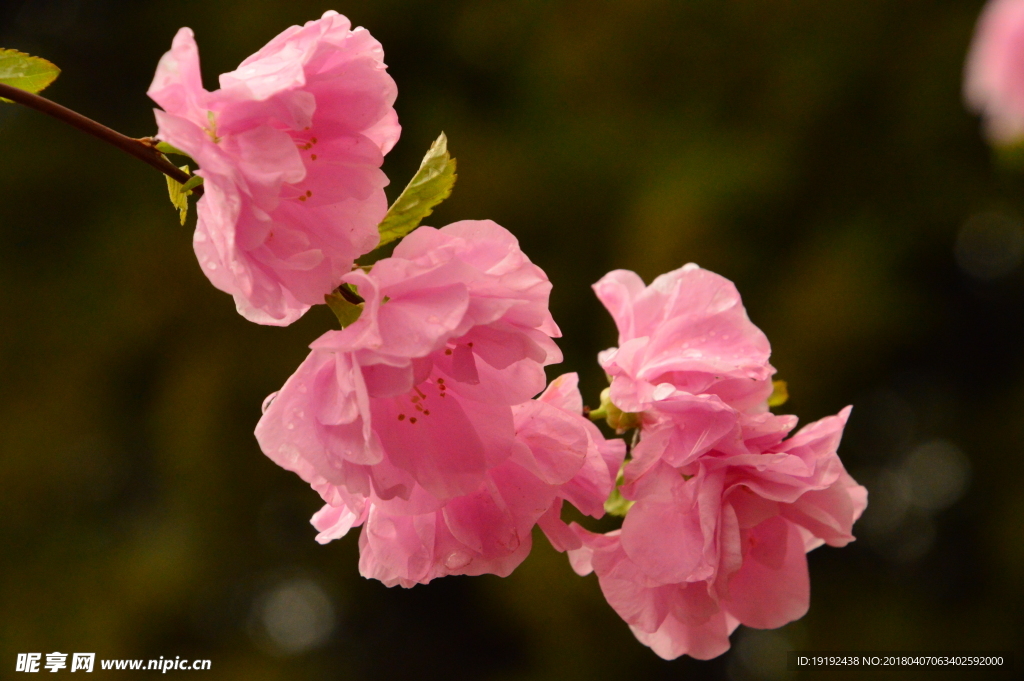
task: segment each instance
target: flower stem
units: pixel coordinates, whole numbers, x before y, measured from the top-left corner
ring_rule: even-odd
[[[155,146],[157,141],[148,137],[137,139],[126,136],[78,113],[43,97],[9,85],[0,84],[0,96],[51,116],[100,139],[120,149],[155,168],[166,175],[183,184],[189,180],[190,176],[170,162]],[[194,195],[202,195],[202,185],[192,189]]]

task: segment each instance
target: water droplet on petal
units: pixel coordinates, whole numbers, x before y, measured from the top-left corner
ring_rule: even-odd
[[[217,269],[217,264],[212,262],[208,262],[206,265],[207,269],[211,270],[212,271]]]
[[[472,559],[471,555],[463,551],[455,551],[447,556],[445,563],[446,567],[453,570],[465,567]]]
[[[652,396],[654,400],[658,401],[663,400],[672,395],[676,388],[670,383],[661,383],[654,389]]]

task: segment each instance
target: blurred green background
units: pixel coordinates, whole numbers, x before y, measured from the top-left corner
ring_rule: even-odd
[[[488,217],[510,229],[554,283],[552,310],[563,330],[564,370],[581,372],[586,401],[595,405],[603,380],[594,353],[614,343],[614,327],[588,287],[610,268],[632,268],[648,279],[692,260],[737,282],[751,317],[773,342],[773,362],[793,395],[785,408],[808,422],[855,404],[841,456],[872,496],[853,545],[810,553],[813,603],[805,619],[774,632],[739,629],[728,654],[711,662],[663,661],[638,643],[603,600],[595,577],[578,578],[541,537],[529,559],[511,577],[449,578],[406,591],[358,577],[356,534],[321,548],[307,519],[320,506],[316,493],[262,456],[252,434],[263,398],[282,384],[333,318],[322,306],[286,330],[247,324],[203,276],[157,172],[32,110],[0,104],[0,674],[12,674],[17,652],[96,652],[99,658],[210,658],[209,679],[787,679],[786,650],[1016,650],[1024,639],[1024,376],[1023,174],[999,166],[961,102],[961,69],[981,0],[466,0],[461,2],[276,0],[8,0],[0,4],[0,45],[53,59],[64,71],[46,95],[130,135],[155,132],[146,87],[179,25],[196,30],[207,86],[284,28],[335,8],[380,39],[398,88],[403,137],[385,163],[393,199],[441,129],[459,163],[459,185],[427,224]],[[904,670],[871,678],[981,678],[987,674]]]

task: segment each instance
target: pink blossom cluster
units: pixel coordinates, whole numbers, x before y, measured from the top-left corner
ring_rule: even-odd
[[[547,307],[551,284],[507,230],[490,221],[461,221],[439,229],[420,226],[371,267],[354,267],[355,260],[379,244],[378,225],[387,212],[381,160],[399,138],[394,83],[387,74],[380,43],[333,11],[317,21],[289,28],[220,80],[220,90],[206,91],[201,82],[197,48],[190,29],[180,29],[148,92],[158,105],[159,138],[195,159],[204,182],[193,246],[205,273],[217,287],[233,295],[240,313],[254,322],[287,326],[340,285],[360,307],[356,320],[315,340],[306,359],[266,404],[255,434],[266,456],[312,485],[326,504],[311,520],[324,544],[361,525],[359,570],[363,576],[405,588],[448,575],[509,574],[526,558],[537,525],[582,575],[595,571],[607,600],[643,642],[664,658],[717,656],[729,647],[728,635],[741,623],[758,628],[776,628],[805,614],[810,596],[806,552],[824,543],[840,547],[852,540],[851,527],[866,505],[866,491],[847,474],[836,453],[850,407],[791,434],[797,419],[768,412],[773,386],[769,342],[748,318],[733,284],[692,264],[660,277],[647,287],[633,272],[613,271],[594,286],[619,329],[619,344],[598,357],[610,380],[605,412],[620,414],[615,427],[639,429],[629,456],[623,439],[606,439],[585,413],[575,374],[564,374],[547,385],[545,367],[563,359],[553,339],[561,335]],[[1021,30],[978,52],[975,97],[989,112],[1015,110],[1024,89],[995,106],[991,93],[1013,78],[998,70]],[[564,502],[597,519],[618,494],[628,508],[621,529],[600,535],[561,520]],[[992,113],[1000,135],[1019,124]],[[1024,1],[1000,0],[992,6],[1017,13]]]
[[[393,106],[398,91],[384,64],[382,46],[363,28],[352,30],[348,19],[330,10],[321,19],[287,29],[232,72],[220,75],[220,89],[209,93],[202,85],[197,47],[191,30],[183,27],[160,62],[148,95],[164,109],[156,111],[160,139],[189,154],[199,164],[204,182],[193,245],[203,271],[216,287],[233,295],[239,313],[255,323],[288,326],[331,291],[357,258],[375,248],[379,240],[377,227],[387,211],[386,176],[379,170],[384,156],[398,140],[400,129]]]
[[[360,571],[364,576],[407,587],[449,574],[509,574],[529,554],[532,528],[537,524],[561,546],[582,546],[559,517],[565,499],[587,514],[600,516],[625,452],[622,440],[607,441],[585,417],[574,374],[561,376],[537,399],[531,399],[545,387],[544,366],[562,360],[552,338],[560,334],[547,308],[550,283],[543,271],[529,261],[510,232],[490,221],[463,221],[439,230],[423,226],[402,240],[391,257],[378,261],[368,273],[358,269],[342,277],[367,301],[359,319],[343,330],[328,332],[311,345],[312,352],[269,405],[255,432],[264,452],[280,466],[296,472],[319,492],[327,505],[313,518],[322,543],[342,536],[353,526],[362,525]]]
[[[824,543],[840,547],[853,540],[850,528],[866,506],[866,492],[846,472],[836,452],[850,408],[809,425],[787,439],[797,418],[771,414],[766,403],[772,388],[768,340],[748,318],[735,287],[728,280],[691,264],[657,278],[648,288],[634,272],[612,271],[594,286],[596,292],[616,321],[620,346],[601,353],[599,361],[611,379],[610,400],[621,410],[638,414],[640,439],[624,469],[620,495],[632,503],[619,530],[600,535],[573,525],[584,546],[569,553],[577,573],[596,572],[606,598],[641,641],[667,660],[685,654],[707,660],[729,649],[728,635],[741,623],[754,628],[776,628],[803,616],[808,609],[809,587],[806,552]]]

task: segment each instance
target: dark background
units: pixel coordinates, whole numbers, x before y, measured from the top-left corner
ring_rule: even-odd
[[[263,398],[282,384],[333,318],[320,306],[286,330],[249,324],[203,277],[159,174],[135,160],[35,112],[0,103],[0,671],[11,672],[17,652],[96,652],[99,658],[211,658],[210,679],[785,679],[785,650],[1019,650],[1024,636],[1024,280],[1021,263],[1024,174],[997,162],[961,101],[961,66],[981,4],[978,0],[569,0],[351,1],[333,6],[380,39],[398,88],[403,137],[385,163],[394,198],[441,129],[460,165],[456,192],[426,223],[488,217],[510,229],[554,283],[552,310],[564,333],[565,370],[582,373],[585,400],[595,406],[604,379],[593,356],[614,343],[614,326],[588,288],[610,268],[632,268],[648,279],[692,260],[737,282],[753,321],[772,339],[775,365],[793,395],[785,408],[808,422],[855,404],[841,454],[851,473],[870,488],[871,503],[850,547],[810,553],[813,602],[805,619],[770,633],[739,628],[731,652],[711,662],[663,661],[638,643],[602,598],[595,577],[578,578],[541,537],[529,559],[511,577],[447,578],[409,591],[358,577],[356,533],[322,548],[307,521],[320,504],[313,490],[263,457],[252,434]],[[332,6],[318,1],[7,0],[0,4],[0,45],[48,57],[64,70],[46,95],[132,136],[156,131],[145,89],[179,25],[196,30],[207,86],[290,24],[313,20]],[[899,678],[943,678],[935,671],[903,670]]]

